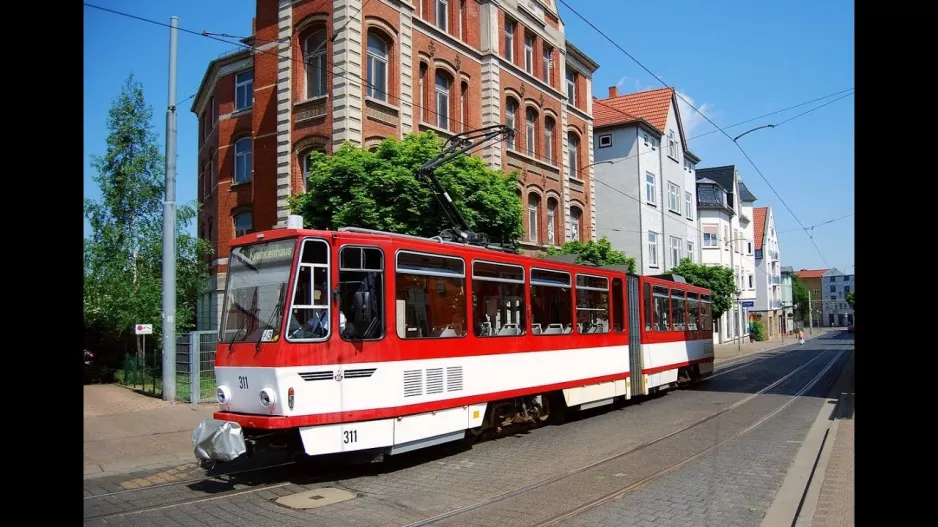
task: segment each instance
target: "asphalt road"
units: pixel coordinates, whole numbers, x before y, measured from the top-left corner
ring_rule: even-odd
[[[612,408],[584,412],[578,419],[468,446],[450,445],[391,458],[389,462],[348,468],[305,463],[232,476],[230,480],[205,478],[206,470],[190,467],[154,474],[130,475],[86,481],[84,507],[85,525],[325,525],[401,526],[444,525],[493,527],[503,525],[759,525],[817,413],[828,403],[827,393],[853,349],[852,334],[834,333],[801,346],[796,344],[727,364],[716,371],[713,378],[694,386]],[[313,509],[295,510],[274,502],[279,497],[326,486],[353,492],[355,498]],[[129,490],[127,483],[144,476],[163,484]]]

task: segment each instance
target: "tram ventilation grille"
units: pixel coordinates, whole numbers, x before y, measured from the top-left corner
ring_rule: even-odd
[[[409,397],[422,395],[423,390],[422,387],[422,370],[408,370],[404,372],[404,396]]]
[[[444,368],[433,368],[425,370],[404,370],[404,397],[410,397],[444,393],[444,387],[446,392],[462,391],[463,387],[463,373],[462,366],[445,367],[445,378],[444,374]],[[426,391],[424,393],[424,383]]]
[[[459,391],[463,389],[463,372],[461,366],[447,367],[447,392]]]
[[[436,394],[443,393],[443,368],[426,369],[426,394]]]

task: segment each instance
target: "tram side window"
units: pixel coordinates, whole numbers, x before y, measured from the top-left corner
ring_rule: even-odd
[[[695,292],[687,292],[687,329],[691,331],[697,331],[699,327],[703,327],[700,324],[700,317],[699,294]]]
[[[304,241],[298,269],[288,329],[288,340],[326,340],[331,333],[329,274],[329,248],[325,241],[310,239]]]
[[[531,326],[533,335],[551,335],[572,333],[572,317],[571,280],[570,273],[537,269],[531,269],[531,309],[532,315]]]
[[[651,287],[649,283],[645,283],[643,287],[643,303],[645,331],[654,331],[653,320],[652,302]]]
[[[653,298],[655,310],[655,331],[670,331],[669,303],[668,288],[654,285],[653,290]]]
[[[396,328],[398,337],[403,339],[420,338],[445,338],[462,337],[467,334],[466,321],[467,304],[465,286],[465,262],[460,258],[401,251],[397,256],[395,299],[396,309]]]
[[[479,337],[504,336],[519,336],[525,334],[525,312],[524,269],[520,266],[477,261],[473,263],[472,285],[473,301],[473,316],[474,334]]]
[[[578,332],[584,334],[603,334],[609,332],[609,292],[608,279],[604,277],[578,274],[576,278],[577,322]]]
[[[712,315],[711,308],[711,302],[710,295],[701,295],[700,312],[701,310],[701,329],[709,331],[713,331]]]
[[[686,310],[685,301],[685,292],[681,290],[671,289],[671,296],[672,329],[676,331],[684,331],[685,329]]]
[[[384,335],[385,327],[383,313],[385,304],[384,300],[384,255],[380,249],[372,247],[343,247],[340,252],[339,273],[339,305],[341,316],[346,322],[341,331],[342,338],[352,341],[381,339]]]
[[[624,300],[623,282],[621,278],[614,278],[612,282],[612,299],[613,321],[613,328],[616,333],[621,333],[624,329],[624,322],[625,318],[624,307]]]

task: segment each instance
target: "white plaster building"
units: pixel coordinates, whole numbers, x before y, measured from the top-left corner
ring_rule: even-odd
[[[754,209],[754,221],[755,263],[757,270],[755,278],[756,286],[756,307],[752,311],[765,327],[767,337],[777,336],[784,326],[783,318],[786,312],[782,311],[781,268],[778,238],[775,228],[774,215],[771,205]]]
[[[821,278],[821,287],[823,318],[823,325],[827,327],[846,327],[854,324],[854,311],[846,301],[846,294],[851,291],[855,291],[853,274],[845,274],[838,269],[834,268],[827,271]]]
[[[708,265],[719,265],[733,269],[739,295],[738,300],[730,310],[717,319],[714,337],[715,342],[724,343],[748,335],[748,312],[755,306],[756,292],[753,274],[754,272],[751,212],[752,205],[756,198],[745,186],[739,177],[735,165],[699,169],[696,174],[698,209],[701,237],[701,263]]]
[[[694,171],[699,160],[688,148],[674,90],[670,87],[619,96],[616,87],[610,87],[608,97],[593,105],[594,124],[593,133],[596,221],[597,237],[607,236],[613,247],[636,259],[636,272],[648,275],[664,274],[686,257],[700,263],[701,236],[697,226],[697,212]]]

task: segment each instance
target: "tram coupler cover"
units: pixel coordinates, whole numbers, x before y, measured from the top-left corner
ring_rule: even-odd
[[[241,426],[235,422],[213,419],[206,419],[196,427],[192,434],[192,443],[196,457],[206,461],[230,461],[244,454],[247,450],[243,433]]]

